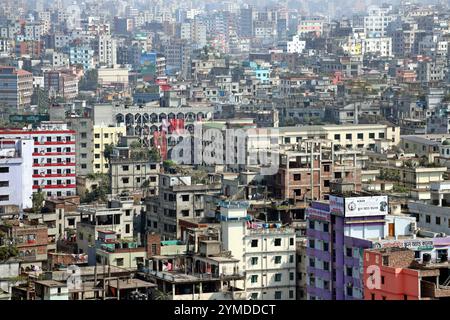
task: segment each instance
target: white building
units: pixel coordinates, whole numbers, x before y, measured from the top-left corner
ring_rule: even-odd
[[[384,37],[387,35],[387,31],[389,23],[393,20],[393,16],[389,14],[391,8],[383,8],[376,6],[370,6],[368,9],[368,16],[364,16],[364,27],[365,33],[367,37]]]
[[[379,55],[377,56],[386,57],[392,56],[392,39],[389,37],[369,37],[371,38],[367,38],[363,41],[365,42],[364,49],[364,53],[373,53]]]
[[[98,62],[105,65],[110,66],[115,65],[117,62],[116,47],[116,40],[114,39],[109,35],[102,35],[98,37]]]
[[[6,140],[17,139],[33,139],[33,149],[31,155],[27,156],[32,160],[32,170],[28,171],[25,179],[26,183],[31,185],[33,191],[42,190],[47,197],[58,197],[75,195],[76,191],[75,152],[75,130],[67,130],[67,124],[60,122],[42,122],[39,128],[31,130],[25,129],[21,130],[7,129],[0,130],[0,139]]]
[[[239,269],[245,272],[244,288],[247,293],[247,299],[260,300],[295,300],[296,284],[296,268],[295,257],[296,253],[295,232],[292,228],[282,228],[280,224],[263,224],[249,223],[245,204],[228,202],[222,204],[220,217],[221,221],[222,239],[224,250],[230,250],[234,258],[240,259]]]
[[[298,35],[294,35],[292,41],[287,41],[287,52],[290,53],[302,53],[306,46],[306,41],[304,40],[300,40],[300,36]]]
[[[33,191],[32,184],[30,179],[32,175],[32,157],[34,142],[32,139],[2,139],[0,142],[0,213],[13,213],[22,208],[32,208],[32,203],[31,199]]]

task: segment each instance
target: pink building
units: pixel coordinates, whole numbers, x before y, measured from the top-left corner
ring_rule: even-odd
[[[364,253],[364,294],[365,300],[425,300],[446,298],[450,297],[450,287],[445,283],[449,275],[448,262],[434,263],[427,262],[421,263],[415,261],[414,251],[404,248],[388,248],[384,249],[367,249]]]

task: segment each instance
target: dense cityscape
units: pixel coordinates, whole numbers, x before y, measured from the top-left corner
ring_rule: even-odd
[[[0,23],[0,300],[450,300],[450,101],[450,1],[356,1],[294,0],[278,1],[146,0],[1,0]]]

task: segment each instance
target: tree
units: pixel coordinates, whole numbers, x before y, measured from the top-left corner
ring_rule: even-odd
[[[150,149],[149,148],[148,154],[149,160],[153,162],[159,162],[161,161],[161,157],[159,151],[154,147]]]
[[[170,299],[170,295],[168,293],[161,291],[163,290],[155,289],[154,294],[154,300],[168,300]]]
[[[34,213],[41,213],[43,206],[45,198],[44,194],[40,188],[37,192],[33,193],[32,198],[32,209]]]
[[[106,145],[103,152],[105,159],[109,162],[112,156],[113,152],[114,146],[113,144],[108,144],[110,145]]]

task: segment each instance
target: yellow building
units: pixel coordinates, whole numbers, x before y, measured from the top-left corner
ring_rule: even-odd
[[[94,157],[93,166],[94,173],[108,173],[109,168],[107,159],[104,156],[104,151],[106,146],[112,144],[116,145],[118,143],[120,136],[126,135],[126,126],[114,126],[94,125],[93,130]]]

